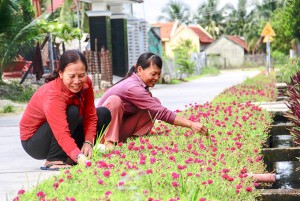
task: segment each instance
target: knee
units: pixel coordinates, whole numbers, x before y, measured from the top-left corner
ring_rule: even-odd
[[[109,123],[111,120],[111,113],[109,109],[105,107],[99,107],[95,110],[97,110],[98,121],[100,119],[105,119],[106,123]]]
[[[115,95],[111,95],[113,96],[109,96],[106,100],[102,106],[106,107],[107,108],[111,111],[113,111],[117,110],[121,107],[123,107],[123,103],[120,97]]]

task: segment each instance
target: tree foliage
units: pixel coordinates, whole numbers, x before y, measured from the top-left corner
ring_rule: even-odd
[[[158,16],[158,20],[174,21],[177,19],[180,23],[186,24],[190,23],[190,10],[188,5],[183,2],[179,0],[171,0],[162,10],[163,15]]]
[[[181,79],[183,74],[190,75],[194,73],[195,69],[195,63],[189,58],[191,58],[191,54],[194,52],[196,48],[193,46],[192,41],[188,39],[189,40],[180,40],[178,44],[173,49],[175,58],[175,62],[178,66],[177,67],[178,72],[179,71]]]

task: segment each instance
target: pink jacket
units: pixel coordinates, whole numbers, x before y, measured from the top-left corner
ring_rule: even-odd
[[[60,78],[56,78],[56,79],[40,87],[34,94],[28,104],[20,122],[20,140],[28,140],[44,122],[48,122],[58,143],[66,153],[72,160],[76,161],[76,157],[80,152],[80,151],[71,135],[67,121],[66,110],[69,105],[77,105],[80,109],[80,115],[82,115],[84,127],[85,139],[92,142],[95,139],[96,133],[97,118],[96,111],[94,104],[94,96],[91,79],[89,77],[79,94],[75,94],[68,90]]]
[[[124,108],[124,115],[131,115],[135,113],[139,110],[148,110],[152,114],[156,115],[156,119],[164,121],[173,124],[175,119],[176,114],[165,107],[161,105],[157,98],[151,96],[149,92],[145,87],[147,86],[145,84],[134,72],[133,75],[124,80],[110,88],[101,98],[97,106],[98,107],[102,106],[105,101],[108,97],[112,95],[116,95],[120,97],[123,102]]]

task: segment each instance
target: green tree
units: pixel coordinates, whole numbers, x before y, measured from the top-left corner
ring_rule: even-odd
[[[196,49],[193,45],[191,40],[187,39],[189,40],[180,40],[178,44],[173,49],[174,54],[175,58],[175,62],[178,66],[177,67],[178,72],[179,70],[180,75],[180,79],[182,79],[183,74],[185,74],[188,76],[194,73],[195,69],[195,64],[191,59],[191,54],[196,51],[194,50]]]
[[[8,0],[0,0],[0,17],[1,21],[0,26],[0,80],[2,76],[3,69],[8,62],[12,61],[16,57],[22,41],[26,41],[28,38],[21,38],[18,41],[14,40],[16,36],[21,30],[33,20],[34,16],[34,11],[31,5],[31,0],[22,0],[18,1]]]
[[[275,40],[272,43],[272,47],[283,52],[287,55],[289,53],[289,49],[293,49],[296,50],[296,44],[299,44],[300,38],[300,1],[296,0],[288,0],[285,2],[285,6],[280,9],[277,9],[271,17],[271,24],[276,34]],[[299,57],[299,53],[298,51],[298,55]]]
[[[158,18],[159,21],[162,20],[169,22],[175,21],[176,19],[181,23],[186,24],[190,23],[190,10],[188,5],[183,2],[179,0],[171,0],[162,10],[163,15],[160,15]]]
[[[232,6],[231,4],[227,4],[223,7],[220,9],[218,9],[219,4],[219,0],[207,0],[209,1],[205,1],[198,7],[197,12],[193,17],[193,21],[197,24],[199,24],[207,30],[212,36],[216,39],[221,36],[224,31],[224,25],[225,27],[224,21],[225,17],[224,19],[225,13],[229,11],[227,10],[232,10]]]

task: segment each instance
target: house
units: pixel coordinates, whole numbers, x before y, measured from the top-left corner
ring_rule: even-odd
[[[207,57],[207,66],[213,66],[220,67],[224,69],[229,68],[235,68],[240,67],[244,64],[245,56],[249,51],[249,49],[247,45],[245,40],[237,36],[227,35],[223,35],[217,40],[210,44],[205,50]]]
[[[204,51],[208,45],[212,43],[214,40],[212,36],[202,27],[199,25],[190,25],[189,28],[196,33],[199,39],[200,45],[200,52]]]
[[[162,57],[162,44],[160,34],[160,27],[149,27],[149,29],[147,33],[148,51],[152,52],[161,57]]]
[[[163,50],[166,55],[170,57],[173,57],[173,49],[183,40],[191,40],[193,45],[195,48],[195,52],[199,52],[204,50],[208,45],[214,41],[214,40],[211,35],[207,32],[199,25],[187,26],[183,24],[179,24],[178,20],[173,21],[175,22],[159,23],[151,24],[151,27],[159,27]]]

